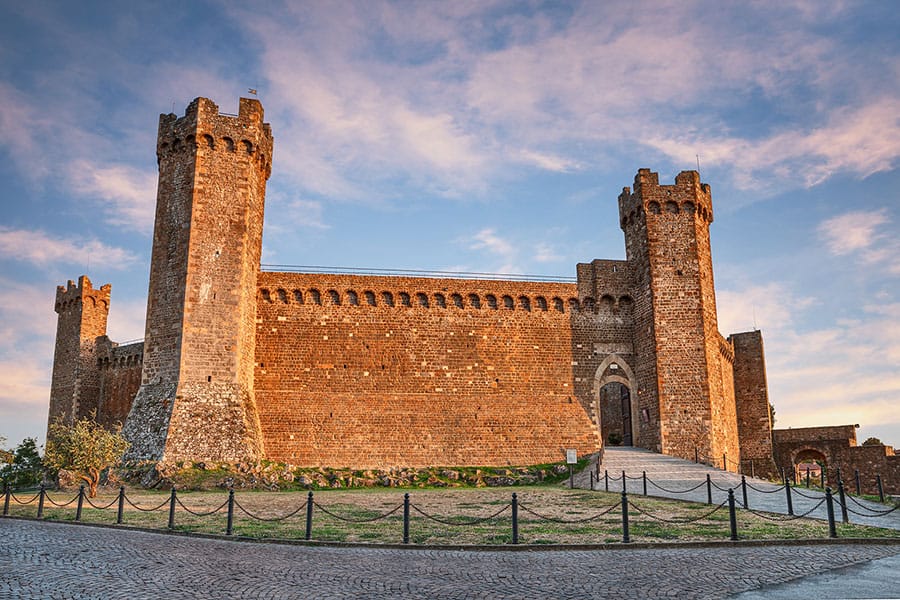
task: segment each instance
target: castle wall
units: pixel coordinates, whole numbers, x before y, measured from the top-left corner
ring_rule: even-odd
[[[98,364],[100,379],[97,421],[109,429],[115,429],[125,423],[141,383],[143,351],[144,344],[141,342],[120,346],[103,337],[98,340]]]
[[[768,395],[762,334],[758,331],[732,334],[729,338],[734,350],[734,361],[733,374],[735,385],[735,401],[738,419],[738,430],[744,471],[762,475],[774,474],[770,404]]]
[[[469,464],[500,465],[560,461],[563,448],[575,448],[583,455],[599,450],[597,427],[591,416],[594,351],[588,339],[578,340],[599,317],[599,313],[581,313],[576,286],[568,284],[278,273],[263,273],[259,280],[256,392],[268,458],[294,464],[369,467]]]

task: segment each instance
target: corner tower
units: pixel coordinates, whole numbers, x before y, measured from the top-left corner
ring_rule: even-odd
[[[642,168],[634,179],[634,191],[625,188],[619,198],[620,223],[625,234],[627,259],[632,266],[635,294],[635,342],[637,355],[638,403],[642,411],[643,445],[667,454],[693,459],[696,451],[700,456],[718,459],[720,465],[724,454],[732,467],[739,462],[739,448],[735,410],[732,367],[734,356],[732,347],[718,332],[709,229],[713,216],[710,188],[701,182],[697,171],[685,171],[677,175],[674,185],[659,185],[658,174]]]
[[[270,125],[263,121],[263,107],[257,100],[241,98],[238,115],[221,114],[213,101],[199,97],[188,106],[184,116],[160,115],[157,149],[159,179],[149,287],[142,381],[123,432],[133,445],[127,458],[138,460],[172,461],[185,459],[215,461],[256,460],[262,456],[262,439],[253,391],[255,342],[256,284],[260,263],[265,189],[270,170],[273,142]]]
[[[100,377],[97,362],[97,338],[106,335],[111,286],[107,284],[95,290],[89,278],[85,274],[78,279],[77,286],[71,279],[66,286],[56,287],[55,311],[59,314],[52,376],[49,415],[49,424],[60,418],[70,425],[74,420],[88,416],[99,407]]]

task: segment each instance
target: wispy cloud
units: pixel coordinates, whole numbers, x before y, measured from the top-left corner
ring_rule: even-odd
[[[153,228],[157,177],[156,172],[147,172],[128,165],[114,164],[97,164],[82,160],[70,164],[69,177],[73,190],[80,195],[99,201],[109,223],[145,233],[151,232]]]
[[[0,227],[0,256],[41,266],[61,264],[73,264],[81,266],[89,264],[100,265],[114,269],[124,269],[136,263],[137,256],[128,250],[107,245],[95,239],[79,240],[58,237],[40,230],[22,230]]]
[[[886,209],[866,211],[855,211],[835,216],[824,221],[818,226],[817,231],[824,241],[829,252],[835,256],[856,255],[864,264],[871,265],[882,264],[890,274],[900,275],[900,239],[887,230],[892,221]]]

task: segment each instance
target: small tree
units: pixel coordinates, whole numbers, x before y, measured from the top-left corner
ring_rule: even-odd
[[[40,457],[35,438],[27,438],[18,445],[14,451],[4,451],[3,462],[7,463],[0,470],[0,480],[12,486],[20,487],[37,485],[41,480],[43,472],[43,465]]]
[[[101,474],[104,470],[117,463],[130,445],[117,431],[109,431],[92,419],[85,418],[77,421],[70,426],[59,420],[52,424],[49,431],[45,457],[46,464],[57,469],[64,469],[72,472],[87,483],[89,487],[89,497],[95,497]]]
[[[11,463],[14,455],[11,451],[4,449],[7,441],[4,436],[0,436],[0,465],[5,465]]]
[[[879,446],[884,445],[880,439],[876,437],[870,437],[864,441],[862,445],[865,446]]]

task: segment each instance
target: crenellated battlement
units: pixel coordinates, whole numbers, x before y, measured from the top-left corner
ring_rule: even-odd
[[[218,106],[209,99],[198,97],[188,106],[183,117],[172,114],[160,114],[157,147],[158,162],[171,157],[182,161],[186,155],[196,155],[198,151],[248,160],[264,171],[266,179],[270,176],[273,144],[271,126],[263,121],[264,113],[261,103],[257,99],[240,98],[238,115],[221,113]]]
[[[674,185],[659,185],[659,174],[643,167],[635,176],[633,190],[625,186],[618,199],[621,229],[625,230],[630,223],[643,222],[647,214],[668,218],[683,216],[699,219],[707,225],[713,221],[713,216],[710,185],[701,183],[698,171],[683,171],[676,176]]]
[[[78,304],[83,305],[86,300],[94,306],[98,306],[108,309],[110,298],[111,288],[111,284],[106,284],[97,289],[93,288],[91,280],[86,275],[82,275],[77,279],[77,284],[71,280],[68,281],[66,286],[57,286],[55,305],[55,309],[57,313],[61,313]]]

